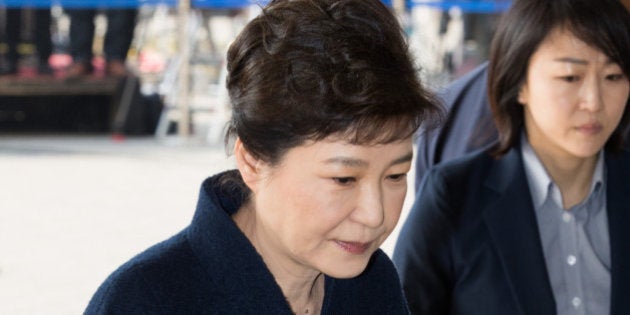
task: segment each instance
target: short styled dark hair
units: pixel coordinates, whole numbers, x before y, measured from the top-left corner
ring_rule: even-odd
[[[531,57],[549,34],[557,27],[563,27],[585,43],[599,50],[620,66],[626,76],[630,78],[630,14],[618,0],[515,0],[507,13],[503,16],[493,39],[491,48],[488,81],[489,102],[499,134],[499,143],[494,152],[497,157],[504,154],[517,143],[524,123],[524,115],[523,108],[517,100],[519,91],[526,80],[528,67]],[[628,108],[629,100],[618,127],[606,142],[606,147],[615,151],[620,150],[623,144],[623,136],[630,119]]]
[[[228,77],[227,86],[232,106],[232,117],[228,125],[226,144],[235,137],[239,138],[251,154],[270,163],[277,163],[286,151],[310,140],[321,140],[330,136],[337,136],[356,144],[388,143],[412,136],[421,124],[436,117],[439,108],[435,99],[422,85],[399,23],[390,10],[378,0],[274,0],[262,9],[262,13],[247,24],[230,47],[227,56]]]

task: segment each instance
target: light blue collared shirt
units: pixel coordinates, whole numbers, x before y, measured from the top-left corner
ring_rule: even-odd
[[[606,203],[606,186],[603,149],[599,154],[592,180],[589,195],[583,202],[568,209],[563,209],[562,194],[549,175],[523,133],[521,140],[521,153],[536,215],[548,274],[555,300],[558,315],[572,314],[595,315],[610,313],[611,284],[610,269],[610,249]]]

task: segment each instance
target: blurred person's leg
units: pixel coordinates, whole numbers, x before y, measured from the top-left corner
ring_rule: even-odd
[[[7,64],[0,71],[0,75],[8,75],[17,73],[19,58],[18,45],[20,41],[21,29],[21,16],[22,10],[19,8],[12,8],[10,9],[6,9],[6,43],[8,47],[6,58]]]
[[[107,62],[106,71],[108,75],[117,76],[123,76],[127,74],[125,62],[133,37],[136,23],[137,9],[113,9],[106,11],[108,26],[107,31],[105,35],[104,48],[105,57]]]
[[[94,22],[94,18],[96,14],[96,10],[90,9],[68,9],[67,12],[70,17],[70,51],[74,62],[68,70],[68,76],[71,77],[85,75],[91,73],[93,69],[91,63],[93,56],[92,47],[93,43],[95,26]]]
[[[51,14],[50,9],[36,9],[35,12],[35,43],[38,55],[38,73],[43,74],[52,74],[52,69],[49,64],[49,58],[52,53],[51,24]]]

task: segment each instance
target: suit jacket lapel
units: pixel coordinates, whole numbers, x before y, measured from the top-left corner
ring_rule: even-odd
[[[496,194],[496,201],[489,201],[488,206],[484,213],[484,219],[503,266],[517,303],[524,314],[555,314],[556,309],[552,291],[547,273],[535,214],[526,177],[521,160],[520,150],[514,148],[505,157],[495,162],[485,185]]]
[[[607,169],[607,208],[609,232],[610,236],[611,260],[611,279],[612,283],[611,294],[611,314],[615,315],[630,314],[630,300],[629,296],[630,288],[630,206],[628,205],[630,190],[630,165],[626,164],[630,160],[627,153],[621,155],[613,156],[606,155]]]

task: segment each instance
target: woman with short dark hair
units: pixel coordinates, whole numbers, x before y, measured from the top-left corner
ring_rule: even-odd
[[[432,118],[438,108],[434,100],[421,86],[400,27],[391,12],[378,0],[276,0],[265,7],[260,15],[248,23],[229,49],[227,57],[228,76],[227,85],[233,109],[226,139],[233,147],[237,168],[209,178],[203,183],[193,223],[182,232],[140,254],[114,272],[99,288],[85,311],[89,314],[404,314],[408,311],[397,274],[391,260],[378,248],[397,224],[407,188],[406,175],[412,164],[412,136],[420,124]]]
[[[399,237],[394,256],[412,314],[630,314],[630,246],[630,208],[630,152],[623,150],[623,134],[628,124],[628,106],[630,91],[630,15],[618,0],[515,0],[495,33],[491,50],[488,81],[490,105],[499,134],[499,141],[491,147],[433,168],[422,183],[414,205]]]

